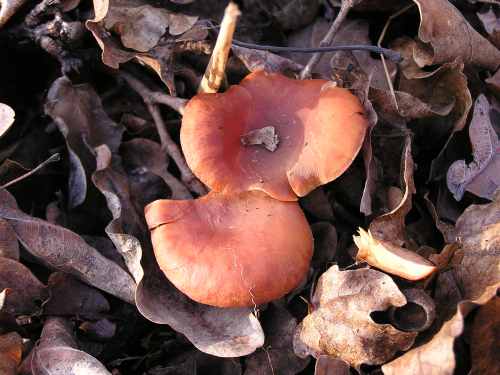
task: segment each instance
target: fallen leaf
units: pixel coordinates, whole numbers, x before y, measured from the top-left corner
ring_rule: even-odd
[[[247,69],[251,72],[259,70],[264,70],[271,73],[298,73],[303,67],[302,65],[282,56],[266,51],[259,50],[241,47],[233,45],[231,48],[233,53],[241,60]]]
[[[319,187],[314,190],[305,196],[299,199],[300,204],[302,209],[313,216],[318,219],[329,221],[334,219],[334,215],[332,207],[324,190],[322,187]]]
[[[472,300],[478,299],[488,288],[500,283],[500,189],[491,203],[484,205],[470,205],[458,219],[455,225],[455,230],[447,239],[447,243],[458,242],[461,248],[455,252],[452,259],[454,275],[465,299]]]
[[[486,79],[485,80],[485,81],[495,95],[499,98],[500,98],[500,69],[498,69],[494,75]]]
[[[361,269],[349,271],[340,271],[338,266],[333,266],[320,277],[312,301],[312,311],[297,328],[294,343],[294,349],[297,355],[304,357],[308,355],[312,355],[317,358],[322,354],[330,355],[345,361],[355,368],[359,368],[360,364],[381,364],[391,359],[399,351],[408,349],[413,343],[417,333],[403,332],[398,330],[389,324],[379,324],[374,322],[371,316],[372,311],[382,311],[394,306],[404,306],[407,300],[390,277],[378,271],[370,269]]]
[[[80,324],[79,329],[84,332],[87,337],[94,341],[107,341],[111,339],[115,336],[117,329],[117,324],[105,318],[94,322],[88,321],[84,322]]]
[[[15,232],[19,241],[27,251],[44,264],[52,268],[72,274],[85,282],[109,293],[130,303],[134,301],[135,284],[131,276],[117,265],[101,255],[98,251],[90,246],[77,234],[64,228],[25,214],[16,207],[11,206],[15,201],[11,195],[5,190],[0,190],[0,217],[7,221]]]
[[[45,315],[66,316],[79,316],[92,318],[102,313],[106,313],[110,310],[110,306],[107,300],[99,291],[80,282],[71,275],[61,272],[55,272],[49,277],[48,286],[49,298],[43,305],[43,311]]]
[[[413,52],[413,56],[416,62],[420,67],[455,61],[457,60],[466,64],[471,64],[495,71],[500,64],[500,51],[474,29],[452,3],[447,0],[413,0],[418,5],[421,19],[418,35],[422,43],[417,45]]]
[[[382,366],[382,370],[385,375],[408,374],[429,374],[452,375],[456,367],[456,356],[454,350],[455,341],[463,332],[467,315],[478,306],[484,304],[496,295],[499,284],[494,287],[491,287],[484,290],[480,297],[472,301],[468,300],[460,302],[456,308],[453,317],[444,323],[437,334],[433,336],[431,340],[409,351],[398,358]]]
[[[345,362],[337,358],[332,357],[327,355],[320,355],[317,360],[315,366],[315,370],[314,375],[350,375],[350,366]]]
[[[287,374],[293,375],[301,372],[308,364],[309,360],[297,357],[293,351],[292,342],[297,323],[296,319],[284,308],[273,302],[268,308],[263,315],[262,322],[264,330],[266,334],[266,341],[263,348],[247,357],[245,375]]]
[[[46,287],[35,277],[27,267],[15,260],[7,258],[0,257],[0,291],[6,291],[3,303],[0,303],[0,310],[7,313],[15,316],[20,315],[29,315],[39,311],[40,305],[47,297]]]
[[[389,212],[376,218],[370,223],[369,230],[375,238],[392,242],[396,245],[401,246],[407,243],[405,224],[405,220],[406,216],[410,211],[412,207],[412,198],[416,191],[413,175],[414,173],[414,165],[412,153],[411,137],[406,136],[401,163],[401,184],[404,189],[404,194],[398,205]]]
[[[20,364],[22,355],[22,349],[23,345],[22,338],[18,333],[12,332],[11,333],[0,335],[0,374],[5,375],[17,375],[17,366]]]
[[[183,334],[200,350],[209,354],[221,357],[236,357],[250,354],[264,343],[264,335],[259,322],[249,309],[220,309],[196,303],[177,290],[160,271],[154,259],[150,241],[143,217],[139,217],[130,199],[129,188],[126,177],[114,168],[109,150],[105,146],[96,149],[99,163],[98,169],[93,176],[93,181],[105,196],[113,218],[106,228],[107,233],[124,257],[128,267],[138,282],[136,293],[137,308],[144,317],[157,324],[167,324],[177,331]]]
[[[137,138],[123,143],[121,147],[121,154],[123,158],[123,163],[130,169],[141,169],[146,170],[162,178],[172,192],[170,199],[192,199],[192,195],[183,183],[168,171],[168,158],[165,151],[162,150],[160,144],[150,140],[142,138]]]
[[[2,28],[9,20],[26,2],[26,0],[1,0],[0,3],[0,28]]]
[[[500,185],[500,177],[497,172],[500,165],[500,142],[490,120],[490,105],[486,97],[481,94],[476,100],[473,115],[469,129],[469,134],[473,155],[473,159],[469,164],[464,160],[456,160],[449,168],[447,174],[447,186],[457,201],[461,200],[466,189],[470,192],[469,185],[474,182],[472,189],[475,194],[484,198],[492,199],[495,192]]]
[[[2,137],[9,129],[14,122],[15,118],[15,113],[13,109],[9,106],[3,103],[0,103],[0,137]],[[2,10],[1,8],[0,13],[3,9],[3,5],[2,4]],[[1,20],[0,22],[0,28],[1,26]],[[0,16],[0,21],[1,19],[1,14]]]
[[[500,349],[499,345],[500,341],[500,297],[494,297],[487,303],[480,307],[474,318],[471,329],[470,347],[472,367],[470,373],[475,375],[484,374],[500,374],[500,363],[497,357]]]
[[[31,365],[31,369],[34,375],[62,375],[75,374],[112,375],[96,358],[78,349],[78,345],[74,337],[71,325],[68,321],[62,318],[54,317],[50,317],[45,321],[39,344],[33,350]]]
[[[487,11],[480,11],[476,13],[484,28],[488,35],[488,39],[498,48],[500,48],[500,15],[497,8],[492,6],[492,7],[487,8]]]
[[[311,225],[311,229],[313,233],[314,243],[314,252],[311,264],[314,269],[319,269],[328,265],[328,263],[333,261],[336,255],[337,251],[338,236],[335,228],[331,223],[324,221],[318,222]]]
[[[112,152],[117,152],[119,147],[124,129],[110,119],[104,110],[99,96],[89,84],[73,85],[67,77],[61,77],[54,81],[48,93],[45,107],[45,111],[54,121],[65,138],[69,156],[70,166],[69,187],[69,207],[73,208],[83,203],[87,194],[88,179],[95,168],[95,159],[92,148],[104,144],[108,145]]]
[[[4,257],[16,260],[19,260],[19,246],[16,235],[12,228],[6,220],[0,219],[0,258]]]

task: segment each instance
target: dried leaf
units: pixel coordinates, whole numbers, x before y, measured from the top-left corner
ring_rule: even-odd
[[[459,218],[456,223],[454,233],[446,241],[450,243],[456,241],[461,245],[461,249],[455,252],[452,262],[455,265],[453,269],[454,275],[465,299],[474,300],[478,298],[489,288],[500,283],[500,191],[497,191],[493,202],[485,205],[470,205]]]
[[[414,173],[414,164],[412,156],[411,138],[408,135],[405,140],[405,144],[401,161],[401,178],[405,191],[401,200],[397,206],[389,212],[374,219],[371,223],[369,229],[375,238],[392,242],[396,245],[401,246],[407,242],[405,226],[405,220],[406,216],[410,211],[412,207],[412,198],[416,191],[413,175]]]
[[[476,13],[488,35],[488,39],[498,48],[500,48],[500,14],[497,7],[489,7],[486,12],[482,11]]]
[[[110,210],[114,218],[106,228],[108,234],[124,257],[129,268],[138,282],[136,297],[137,308],[144,317],[157,324],[167,324],[177,331],[183,334],[200,350],[209,354],[222,357],[235,357],[250,354],[257,348],[263,345],[264,337],[261,326],[249,309],[219,309],[195,303],[179,291],[164,277],[154,259],[148,232],[144,226],[144,218],[138,216],[132,203],[126,178],[111,165],[111,156],[105,147],[97,148],[99,167],[93,176],[93,181],[105,196]],[[143,258],[141,263],[141,253]]]
[[[241,47],[233,45],[231,48],[233,52],[243,63],[247,69],[251,72],[259,70],[264,70],[273,73],[298,73],[303,67],[303,66],[287,58],[270,52]]]
[[[27,267],[15,260],[7,258],[0,257],[0,291],[6,290],[4,302],[0,304],[0,310],[16,316],[19,315],[29,315],[38,311],[40,307],[37,303],[40,303],[47,298],[46,288],[31,272]]]
[[[70,275],[62,272],[56,272],[49,277],[48,284],[49,298],[43,305],[43,311],[45,315],[68,316],[73,316],[94,317],[101,313],[104,313],[110,310],[110,305],[104,296],[98,291],[80,282]]]
[[[452,375],[456,367],[456,357],[454,351],[455,340],[463,333],[465,317],[475,308],[479,305],[484,304],[494,297],[500,284],[486,289],[482,295],[477,299],[473,301],[462,301],[457,305],[456,312],[451,319],[445,322],[437,334],[433,336],[431,340],[420,346],[409,351],[398,358],[382,366],[382,370],[385,375],[408,374],[429,374]]]
[[[407,300],[390,277],[380,272],[370,269],[361,269],[350,271],[340,271],[337,266],[333,266],[320,277],[312,302],[313,306],[312,311],[297,328],[294,344],[295,353],[302,357],[310,354],[318,358],[322,353],[340,358],[358,369],[361,364],[381,364],[394,357],[397,351],[408,349],[413,343],[417,333],[401,332],[389,324],[378,324],[373,321],[370,314],[374,311],[382,311],[394,306],[404,306]]]
[[[500,98],[500,69],[498,69],[495,74],[491,77],[486,79],[485,81],[488,85],[494,94],[499,98]]]
[[[0,0],[0,30],[9,20],[26,2],[26,0]]]
[[[500,374],[500,362],[497,357],[498,357],[500,338],[500,297],[493,297],[491,300],[480,308],[472,323],[470,344],[472,367],[470,373],[475,375],[482,374]]]
[[[109,320],[104,318],[94,322],[89,322],[89,321],[82,323],[78,328],[84,332],[85,332],[86,336],[95,341],[106,341],[111,339],[115,336],[117,329],[117,324]]]
[[[424,66],[456,61],[457,60],[466,64],[472,64],[495,71],[500,64],[500,51],[474,29],[465,19],[455,6],[447,0],[413,0],[419,6],[421,21],[418,36],[423,43],[416,46],[413,52],[414,59],[419,66]]]
[[[7,221],[16,233],[18,239],[27,251],[45,265],[72,274],[85,282],[133,304],[135,285],[132,277],[117,265],[101,255],[98,251],[91,247],[79,236],[74,232],[48,222],[28,215],[16,208],[10,206],[14,198],[5,190],[0,190],[0,217]]]
[[[461,200],[465,191],[469,191],[483,198],[492,199],[495,192],[500,185],[500,177],[498,173],[500,165],[500,142],[490,120],[490,105],[485,96],[481,94],[476,100],[473,115],[469,129],[469,135],[472,146],[473,155],[473,159],[469,164],[464,160],[458,160],[453,163],[448,170],[447,175],[447,186],[457,201]]]
[[[45,112],[52,117],[66,140],[70,162],[69,193],[69,203],[70,209],[79,205],[86,199],[88,177],[95,169],[95,159],[92,148],[102,144],[108,145],[112,152],[117,152],[119,147],[124,129],[109,118],[103,109],[101,101],[98,95],[91,86],[86,84],[78,85],[73,85],[67,77],[61,77],[53,83],[48,93],[45,108]]]
[[[313,233],[314,243],[314,252],[312,262],[312,266],[315,270],[325,266],[335,258],[337,251],[337,245],[338,239],[337,232],[334,226],[328,222],[324,221],[318,222],[311,225],[311,229]]]
[[[20,364],[22,355],[22,345],[23,347],[22,337],[18,334],[12,331],[11,333],[0,335],[0,374],[5,375],[17,375],[17,366]]]
[[[263,327],[266,334],[266,340],[264,348],[246,358],[246,368],[245,375],[264,375],[268,374],[273,375],[276,373],[294,375],[301,372],[307,365],[309,361],[298,357],[293,353],[292,343],[294,334],[297,324],[296,320],[286,309],[275,304],[271,304],[264,314],[263,321]]]
[[[350,375],[350,366],[345,362],[339,359],[326,355],[320,355],[316,362],[314,375]]]
[[[75,339],[73,335],[72,328],[69,322],[62,318],[49,317],[45,322],[38,346],[33,349],[31,364],[31,369],[34,375],[76,375],[80,374],[103,375],[111,375],[103,365],[95,358],[79,349]]]
[[[9,106],[3,103],[0,103],[0,137],[2,137],[9,129],[14,122],[15,118],[15,113],[13,109]],[[0,16],[0,28],[1,26],[1,14]],[[2,4],[2,10],[1,8],[0,13],[3,9],[3,5]]]
[[[19,260],[19,246],[16,235],[12,228],[6,220],[0,219],[0,257],[4,257],[16,260]]]

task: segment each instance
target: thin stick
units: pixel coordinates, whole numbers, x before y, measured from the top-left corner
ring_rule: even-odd
[[[182,115],[184,111],[185,104],[187,103],[187,100],[185,99],[174,97],[160,92],[156,92],[152,91],[148,88],[139,80],[130,74],[126,72],[120,72],[119,76],[123,78],[127,83],[131,87],[138,93],[139,93],[145,102],[163,104],[169,107],[177,112]]]
[[[166,152],[175,162],[181,174],[181,179],[191,190],[199,195],[205,195],[207,191],[200,181],[199,182],[188,166],[180,149],[176,143],[172,139],[166,130],[166,127],[157,104],[147,103],[146,101],[146,105],[152,117],[160,135],[161,146]]]
[[[227,61],[232,42],[233,36],[238,18],[241,13],[236,3],[230,2],[226,8],[217,39],[213,52],[198,90],[201,93],[216,93],[218,90],[223,80]]]
[[[389,16],[386,22],[378,40],[377,45],[379,47],[381,47],[381,44],[384,38],[389,26],[392,22],[392,20],[396,18],[408,10],[416,4],[410,4]],[[399,111],[399,108],[396,95],[385,59],[384,54],[380,53],[381,60],[388,85],[397,111]]]
[[[49,164],[60,160],[60,155],[59,153],[55,153],[36,167],[28,172],[20,176],[1,186],[0,185],[0,189],[4,189],[28,177],[32,175]]]
[[[358,50],[372,52],[382,54],[392,61],[399,62],[401,59],[401,53],[389,49],[371,45],[346,45],[322,47],[290,47],[267,45],[261,45],[233,40],[233,45],[246,48],[258,50],[263,50],[273,52],[291,52],[306,53],[329,52],[352,50]]]
[[[320,41],[319,47],[324,47],[329,46],[332,42],[334,37],[350,10],[352,6],[351,1],[342,1],[341,7],[339,13],[335,19],[327,33],[324,38]],[[323,52],[318,52],[313,54],[308,62],[301,72],[300,77],[302,79],[306,79],[311,77],[312,71],[321,58]]]

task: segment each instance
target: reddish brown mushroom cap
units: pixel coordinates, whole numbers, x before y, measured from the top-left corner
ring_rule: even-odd
[[[279,200],[288,201],[297,200],[297,196],[303,196],[318,186],[334,180],[348,168],[356,156],[362,144],[367,127],[362,105],[357,98],[346,89],[333,87],[331,82],[323,80],[293,80],[278,74],[271,74],[260,71],[249,75],[238,85],[232,86],[227,92],[220,94],[199,94],[188,102],[183,116],[181,132],[181,144],[189,166],[200,179],[213,190],[223,192],[235,192],[251,190],[260,190]],[[244,146],[241,137],[254,130],[263,128],[273,126],[279,140],[277,148],[273,153],[261,146]]]
[[[150,228],[155,255],[160,268],[171,282],[186,295],[197,302],[220,307],[253,306],[279,298],[296,287],[306,276],[312,255],[313,240],[309,226],[302,211],[296,202],[283,202],[275,200],[260,192],[255,191],[232,195],[211,192],[198,200],[157,200],[145,208],[146,219]]]

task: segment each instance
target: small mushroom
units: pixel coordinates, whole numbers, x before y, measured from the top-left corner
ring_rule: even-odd
[[[307,274],[313,251],[313,242],[311,230],[297,202],[283,202],[273,199],[261,192],[255,191],[229,195],[213,192],[195,200],[156,200],[144,208],[157,262],[166,276],[178,289],[195,301],[205,304],[222,307],[255,306],[281,297],[296,287]]]
[[[213,190],[220,192],[239,192],[251,190],[261,190],[277,200],[294,201],[308,193],[318,186],[334,180],[348,168],[361,148],[367,127],[367,123],[362,104],[349,90],[336,87],[326,80],[294,80],[281,75],[257,71],[249,75],[238,85],[232,86],[227,92],[220,94],[198,94],[187,103],[183,117],[181,132],[181,144],[189,166],[197,177]]]

